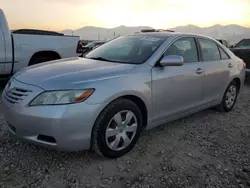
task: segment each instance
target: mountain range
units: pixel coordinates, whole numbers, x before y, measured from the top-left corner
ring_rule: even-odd
[[[250,28],[243,27],[238,25],[228,25],[224,26],[220,25],[216,25],[209,27],[200,27],[193,25],[189,25],[185,26],[181,26],[173,28],[169,28],[177,32],[184,32],[201,34],[215,38],[225,39],[229,41],[230,44],[233,44],[244,38],[250,38]],[[146,26],[141,26],[133,27],[123,26],[123,25],[118,27],[112,28],[106,28],[90,26],[83,27],[73,31],[68,29],[61,31],[63,33],[67,35],[76,35],[81,37],[81,39],[88,40],[109,40],[115,37],[123,35],[127,35],[132,33],[139,32],[143,29],[152,29],[152,27]]]

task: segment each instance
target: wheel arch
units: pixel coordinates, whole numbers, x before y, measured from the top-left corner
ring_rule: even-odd
[[[105,104],[102,108],[98,113],[96,117],[95,123],[101,113],[105,110],[105,108],[113,102],[120,99],[125,99],[129,100],[133,102],[137,105],[140,110],[142,114],[143,126],[144,130],[147,126],[148,122],[148,109],[146,104],[145,101],[138,96],[133,94],[124,94],[126,95],[117,96],[108,102],[106,103]]]
[[[129,100],[135,103],[139,108],[142,114],[143,126],[143,128],[146,128],[148,123],[148,112],[147,107],[145,103],[142,99],[137,96],[133,95],[123,95],[125,96],[121,96],[120,98],[124,98]]]
[[[56,59],[61,59],[61,56],[59,55],[60,54],[52,50],[45,50],[43,51],[39,51],[33,54],[31,58],[30,57],[29,65],[31,65],[31,64],[36,58],[48,56],[53,58]]]
[[[235,78],[234,77],[232,81],[235,81],[237,84],[239,91],[241,88],[241,82],[240,78],[236,77]]]

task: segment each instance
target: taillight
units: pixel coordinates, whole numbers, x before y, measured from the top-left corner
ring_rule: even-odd
[[[242,58],[241,61],[245,70],[246,67],[246,64]]]
[[[82,40],[79,40],[77,46],[76,53],[82,53],[83,51],[83,45]]]

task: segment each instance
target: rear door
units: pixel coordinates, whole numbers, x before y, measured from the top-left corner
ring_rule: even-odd
[[[230,69],[231,69],[233,65],[231,62],[230,56],[215,42],[212,40],[205,38],[198,38],[198,40],[201,51],[203,63],[203,67],[205,72],[205,81],[204,90],[205,98],[206,102],[210,103],[213,102],[220,100],[221,97],[228,83],[230,76]]]

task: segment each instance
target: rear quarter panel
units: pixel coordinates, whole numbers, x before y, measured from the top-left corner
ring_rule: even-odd
[[[244,68],[242,60],[238,57],[228,48],[227,48],[223,45],[219,43],[218,43],[228,54],[231,58],[232,59],[228,60],[228,63],[232,63],[233,64],[233,68],[230,69],[230,77],[226,86],[224,86],[224,92],[232,80],[239,78],[241,83],[241,85],[240,89],[241,89],[244,83],[245,79],[245,68]],[[222,99],[224,94],[223,92],[220,99]]]
[[[231,80],[233,80],[235,78],[239,78],[241,82],[241,89],[243,85],[245,80],[245,75],[246,73],[245,68],[244,68],[242,59],[238,58],[237,56],[233,55],[232,58],[233,64],[234,62],[235,67],[231,72]]]

